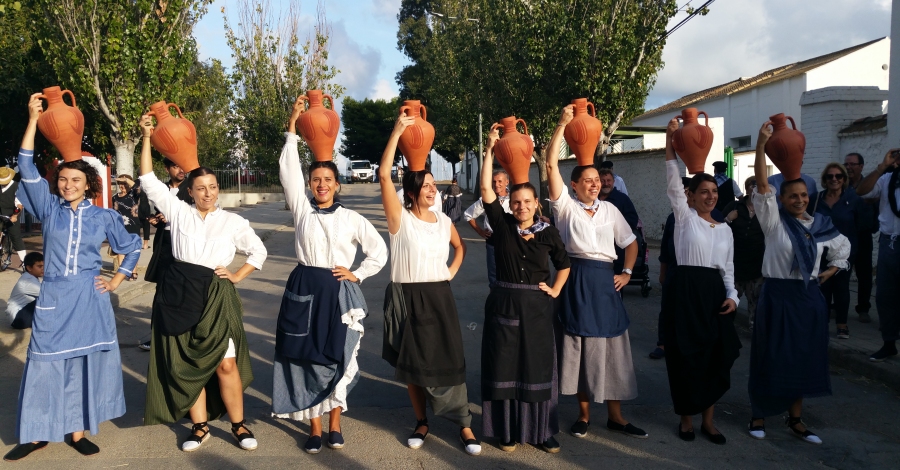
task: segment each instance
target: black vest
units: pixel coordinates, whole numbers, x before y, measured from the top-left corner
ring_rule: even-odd
[[[718,186],[718,198],[716,206],[716,210],[723,211],[725,207],[735,201],[736,196],[734,190],[733,180],[729,177],[722,185]]]
[[[8,189],[0,194],[0,214],[7,216],[11,216],[15,212],[16,206],[15,202],[18,183],[14,181]]]

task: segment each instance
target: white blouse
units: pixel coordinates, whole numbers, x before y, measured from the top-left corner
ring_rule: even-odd
[[[438,222],[431,223],[420,220],[408,210],[403,209],[401,214],[400,227],[396,234],[390,234],[391,266],[391,281],[397,283],[413,283],[445,281],[450,279],[450,274],[448,266],[451,230],[451,221],[444,213],[435,213]]]
[[[774,189],[762,195],[754,190],[751,197],[760,224],[765,236],[765,250],[762,267],[763,278],[787,279],[803,280],[800,270],[792,270],[794,255],[794,249],[787,232],[783,226]],[[851,244],[845,236],[839,234],[834,238],[825,242],[818,242],[816,258],[811,275],[814,279],[819,273],[819,262],[823,254],[824,248],[828,248],[827,256],[828,266],[833,266],[845,270],[850,269],[848,260],[851,250]],[[804,212],[800,221],[807,229],[811,228],[814,219]]]
[[[480,198],[465,210],[464,215],[465,220],[468,221],[475,219],[485,214],[483,200]],[[497,198],[499,199],[503,208],[506,213],[511,213],[509,206],[509,196],[498,196]],[[492,229],[486,216],[483,219],[483,229],[492,233]]]
[[[557,226],[568,253],[572,257],[611,262],[617,259],[615,247],[625,248],[637,238],[621,213],[612,203],[601,201],[596,212],[591,216],[569,196],[567,192],[563,192],[557,201],[550,201],[553,212],[557,218]]]
[[[738,304],[739,300],[734,284],[733,250],[734,246],[732,231],[726,224],[712,223],[700,217],[695,210],[689,207],[676,160],[666,161],[667,179],[667,193],[675,215],[674,239],[676,258],[679,265],[715,268],[719,270],[726,288],[726,296]]]
[[[143,188],[151,202],[166,216],[171,228],[172,252],[175,259],[213,269],[219,266],[227,266],[233,261],[235,252],[239,251],[248,255],[247,263],[260,270],[267,256],[267,251],[263,243],[250,226],[249,221],[238,215],[224,210],[217,206],[203,218],[194,206],[180,200],[170,192],[169,187],[158,179],[152,172],[139,177]]]
[[[332,269],[338,265],[349,269],[356,258],[357,246],[361,246],[366,257],[353,273],[361,282],[380,271],[387,262],[388,254],[385,242],[371,223],[357,212],[341,207],[331,213],[323,213],[315,211],[306,190],[306,181],[302,170],[297,147],[299,137],[292,133],[285,133],[286,141],[280,156],[280,179],[283,186],[287,204],[293,215],[295,230],[295,251],[299,263],[308,266]]]
[[[887,173],[880,177],[871,191],[862,197],[864,199],[879,199],[879,212],[878,219],[880,232],[886,235],[894,237],[900,236],[900,219],[893,212],[890,207],[888,187],[892,173]],[[900,187],[894,190],[898,201],[900,201]]]

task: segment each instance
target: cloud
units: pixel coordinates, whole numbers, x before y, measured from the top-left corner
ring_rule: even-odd
[[[399,95],[397,86],[395,82],[384,79],[379,79],[373,88],[372,92],[368,96],[373,100],[383,99],[388,101]]]
[[[378,50],[368,46],[362,46],[350,37],[343,21],[331,22],[331,32],[329,52],[329,58],[331,63],[341,71],[334,80],[347,88],[347,95],[351,96],[356,99],[361,99],[371,95],[377,81],[377,77],[381,64],[381,54]]]
[[[667,42],[663,55],[665,65],[644,106],[651,109],[688,94],[745,76],[752,76],[772,68],[836,51],[890,34],[890,0],[855,3],[851,6],[842,0],[758,0],[754,2],[720,1],[712,4],[708,15],[694,18],[673,34]],[[683,12],[669,23],[670,27],[685,17]]]
[[[391,18],[395,18],[399,12],[401,4],[401,0],[372,0],[372,7],[376,14],[383,16],[387,16]]]

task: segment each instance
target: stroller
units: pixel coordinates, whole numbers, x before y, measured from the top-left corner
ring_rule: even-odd
[[[628,286],[641,286],[641,294],[644,298],[648,298],[651,290],[649,272],[649,249],[644,237],[642,221],[638,220],[636,237],[638,245],[638,254]],[[624,250],[622,250],[622,255],[618,258],[623,259],[624,255]]]

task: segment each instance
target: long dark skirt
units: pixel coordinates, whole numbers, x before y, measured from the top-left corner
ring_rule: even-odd
[[[402,283],[402,296],[406,317],[399,320],[401,336],[395,362],[395,378],[399,381],[424,387],[447,387],[465,383],[465,361],[459,320],[454,298],[448,280],[439,282],[415,283]],[[394,357],[386,358],[390,361]]]
[[[442,203],[442,212],[450,218],[452,223],[458,222],[462,219],[463,213],[461,197],[450,196]]]
[[[832,395],[828,361],[828,307],[818,285],[814,281],[805,286],[802,280],[776,279],[766,279],[759,300],[752,340],[749,387],[753,418],[762,418],[783,413],[798,399]]]
[[[730,371],[734,362],[739,356],[740,342],[733,324],[735,312],[723,316],[718,312],[726,298],[726,292],[723,280],[717,269],[693,266],[678,266],[674,277],[666,287],[666,303],[663,310],[663,324],[666,352],[665,357],[671,394],[675,413],[682,416],[697,414],[715,404],[730,387]]]

